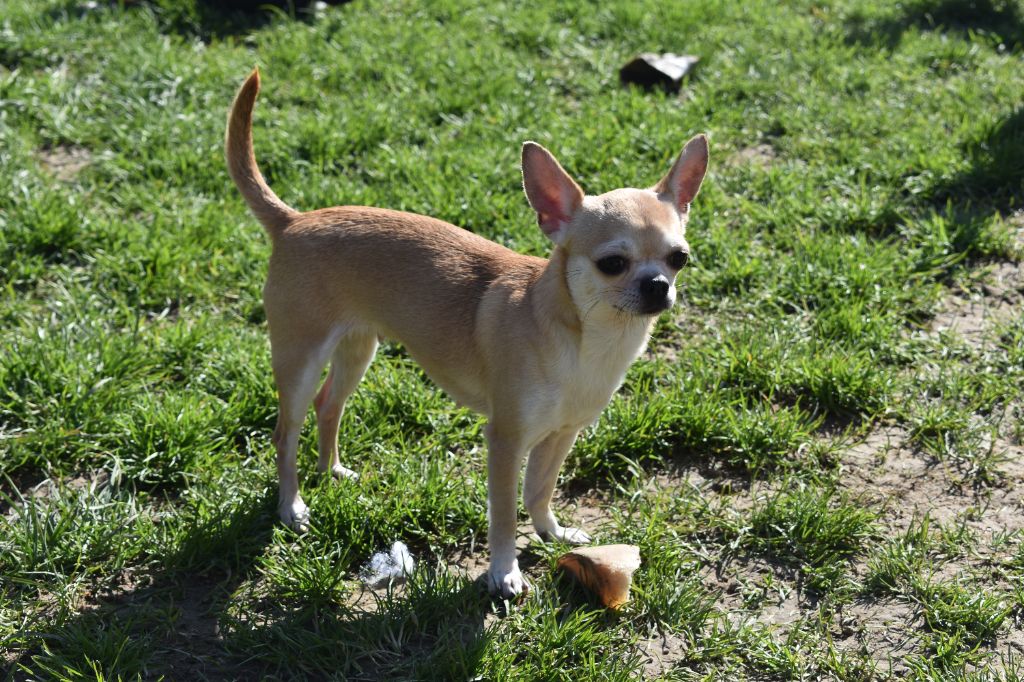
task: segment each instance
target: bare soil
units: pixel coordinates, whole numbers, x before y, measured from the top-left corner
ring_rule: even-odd
[[[990,265],[982,269],[979,279],[962,289],[951,294],[944,303],[942,310],[935,316],[932,326],[933,331],[956,334],[972,346],[982,346],[995,327],[1008,321],[1015,315],[1020,313],[1024,304],[1024,273],[1018,264],[1002,262]]]
[[[769,168],[773,163],[778,155],[774,147],[766,143],[759,143],[741,149],[734,153],[727,160],[727,164],[735,166],[751,166],[757,168]]]
[[[62,182],[73,182],[79,174],[83,170],[92,163],[93,157],[92,152],[85,147],[70,145],[60,145],[39,150],[37,155],[42,167]]]

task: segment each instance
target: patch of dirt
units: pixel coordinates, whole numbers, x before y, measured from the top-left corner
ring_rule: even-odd
[[[216,611],[219,602],[231,589],[222,581],[198,574],[186,582],[160,585],[153,575],[125,569],[114,576],[110,583],[98,589],[85,589],[79,595],[80,602],[78,618],[94,613],[107,623],[117,623],[130,628],[155,635],[162,655],[155,659],[155,668],[148,671],[155,677],[178,677],[182,675],[207,678],[212,674],[219,679],[222,636]]]
[[[570,503],[564,505],[558,504],[554,505],[556,517],[565,525],[580,528],[592,536],[599,532],[609,525],[610,519],[610,513],[608,507],[608,503],[591,492],[578,497]]]
[[[42,166],[46,170],[59,180],[66,182],[73,182],[81,171],[92,163],[93,156],[91,151],[84,147],[72,145],[59,145],[54,147],[46,148],[38,151],[37,155]]]
[[[1019,623],[1011,623],[1011,627],[1005,636],[998,638],[996,644],[993,648],[996,652],[1004,654],[1008,653],[1019,659],[1024,652],[1024,632]]]
[[[449,568],[463,575],[469,580],[484,580],[489,564],[489,553],[485,545],[471,547],[449,560]],[[519,548],[525,535],[520,533],[517,543],[517,548]]]
[[[886,425],[869,432],[864,439],[841,453],[841,461],[844,471],[840,484],[869,504],[880,506],[883,510],[882,522],[895,529],[906,530],[912,520],[932,511],[936,511],[935,521],[945,521],[955,516],[957,507],[963,507],[958,494],[953,504],[945,498],[956,492],[943,467],[932,458],[909,445],[909,433],[899,426]]]
[[[778,156],[777,152],[771,145],[764,143],[759,143],[741,149],[727,158],[726,163],[733,166],[751,166],[764,169],[770,167]]]
[[[360,581],[352,584],[358,584],[358,588],[350,592],[344,603],[356,611],[367,613],[377,613],[379,601],[386,596],[389,588],[386,584],[378,587],[370,587]],[[392,594],[401,596],[405,591],[404,582],[395,582],[390,587]]]
[[[855,652],[864,655],[876,664],[876,670],[889,673],[898,679],[910,671],[903,662],[906,658],[919,650],[920,638],[919,616],[917,608],[901,600],[895,599],[886,599],[879,601],[860,601],[842,606],[835,617],[832,635],[836,648],[841,652]]]
[[[1011,319],[1015,314],[1019,314],[1024,303],[1024,273],[1018,263],[1002,262],[987,267],[977,283],[950,295],[944,302],[941,310],[932,321],[932,332],[944,332],[956,334],[974,347],[979,347],[984,343],[987,333],[996,326]]]
[[[935,582],[976,581],[1007,592],[1015,587],[992,574],[992,566],[999,562],[993,549],[996,539],[1024,529],[1024,449],[1000,440],[993,444],[995,451],[1005,453],[998,469],[998,484],[990,486],[968,484],[961,473],[913,447],[908,434],[900,425],[881,425],[843,453],[842,463],[845,471],[841,484],[873,507],[882,510],[879,520],[889,538],[905,532],[911,523],[928,515],[934,530],[964,528],[972,539],[961,555],[957,549],[949,559],[930,563],[928,579]],[[835,621],[833,636],[837,647],[866,654],[877,663],[879,672],[888,671],[897,679],[908,672],[903,662],[911,654],[920,651],[921,622],[917,607],[905,600],[884,598],[878,601],[866,599],[844,606]],[[995,654],[1005,654],[1008,647],[1024,646],[1024,634],[1012,626],[989,648]],[[864,564],[856,566],[854,571],[863,576]]]
[[[34,496],[33,489],[46,484],[49,480],[44,472],[37,469],[22,469],[0,479],[0,502],[0,513],[10,520],[14,518],[15,509],[9,501],[16,501],[27,496]]]
[[[94,492],[99,488],[106,486],[109,481],[109,472],[104,470],[97,470],[90,472],[82,473],[62,481],[55,481],[51,479],[47,479],[33,487],[30,491],[31,496],[38,499],[48,499],[59,493],[62,488],[75,492],[84,491]]]
[[[813,606],[801,592],[795,581],[795,571],[756,556],[749,555],[740,557],[727,557],[716,566],[706,566],[700,574],[708,590],[719,594],[715,607],[721,613],[735,626],[754,621],[784,634],[795,623],[803,618]]]
[[[994,475],[985,479],[963,469],[970,463],[942,461],[921,450],[911,440],[908,428],[897,424],[879,424],[839,453],[842,470],[840,485],[881,513],[878,520],[888,538],[904,533],[912,523],[928,516],[934,532],[953,531],[946,549],[953,555],[929,565],[928,579],[936,582],[975,581],[1006,592],[1014,588],[992,573],[1000,561],[995,548],[1024,527],[1024,449],[1010,439],[998,438],[981,443],[979,449],[998,456]],[[876,662],[879,676],[900,679],[910,672],[904,662],[912,655],[920,653],[923,624],[919,608],[908,599],[887,597],[879,599],[866,598],[840,608],[832,625],[832,637],[838,649],[858,653]],[[932,333],[950,333],[977,351],[992,342],[993,329],[1019,313],[1024,302],[1024,274],[1018,262],[999,262],[980,269],[970,283],[949,295],[930,325]],[[986,649],[1001,655],[1024,648],[1024,634],[1012,624]],[[955,532],[962,528],[967,534],[969,545],[958,551]],[[1017,220],[1024,237],[1024,212],[1017,213],[1011,220]],[[867,568],[862,561],[852,568],[862,577]]]
[[[998,470],[1000,477],[999,486],[972,485],[956,470],[914,447],[910,442],[909,434],[901,426],[883,425],[868,433],[864,439],[842,453],[843,476],[840,484],[870,504],[883,510],[880,522],[892,531],[905,531],[913,520],[928,516],[935,522],[943,524],[963,522],[973,531],[987,535],[1024,529],[1024,449],[1001,441],[994,444],[996,451],[1005,454]]]
[[[109,484],[109,472],[102,470],[80,473],[70,478],[56,480],[45,477],[45,473],[35,471],[35,475],[29,474],[30,477],[15,480],[15,488],[11,497],[15,500],[21,499],[41,502],[56,497],[63,491],[69,491],[75,493],[84,491],[93,493]],[[12,507],[3,501],[0,510],[9,520],[14,518],[20,505]]]
[[[803,619],[811,605],[801,601],[795,586],[784,583],[776,582],[772,589],[764,591],[767,599],[757,614],[757,620],[768,626],[772,626],[784,632],[795,623]]]
[[[195,581],[183,586],[179,598],[176,602],[178,617],[175,624],[175,630],[187,640],[192,641],[200,641],[221,640],[218,618],[210,612],[214,601],[211,596],[216,593],[219,583],[213,582]]]
[[[657,635],[643,639],[637,642],[637,650],[644,661],[644,679],[651,679],[660,678],[672,669],[678,661],[685,659],[690,643],[681,635],[667,633],[663,635]]]
[[[830,629],[831,638],[838,652],[857,653],[872,661],[878,674],[884,679],[903,679],[911,671],[905,662],[912,656],[919,655],[924,651],[926,628],[920,607],[910,600],[898,597],[886,597],[878,600],[864,599],[839,607]],[[1018,658],[1024,650],[1024,632],[1010,617],[995,640],[981,644],[979,651],[988,655],[988,663],[997,671],[1004,669],[1008,654]]]

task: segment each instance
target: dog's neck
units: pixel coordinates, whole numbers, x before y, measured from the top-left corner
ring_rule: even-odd
[[[572,297],[566,276],[568,254],[563,248],[556,246],[534,286],[539,314],[550,324],[578,341],[583,332],[583,323]]]
[[[543,336],[538,342],[558,351],[542,354],[543,372],[553,383],[556,400],[551,408],[553,412],[545,416],[552,424],[581,426],[593,422],[621,384],[629,367],[646,346],[655,318],[633,316],[602,306],[601,310],[580,310],[573,298],[566,276],[567,255],[563,249],[555,248],[551,258],[531,287],[538,329]]]

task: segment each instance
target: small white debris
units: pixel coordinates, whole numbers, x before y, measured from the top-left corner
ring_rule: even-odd
[[[414,571],[415,563],[406,545],[400,541],[396,541],[392,546],[389,552],[379,552],[375,554],[361,572],[361,579],[367,586],[374,588],[382,586],[390,582],[402,582]]]

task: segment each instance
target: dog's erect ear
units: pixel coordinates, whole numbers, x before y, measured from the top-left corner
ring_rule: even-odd
[[[524,143],[522,150],[522,168],[524,189],[530,204],[537,213],[539,226],[554,242],[559,243],[564,235],[564,228],[581,204],[584,196],[583,191],[561,166],[552,154],[539,144],[529,141]]]
[[[707,169],[709,157],[709,150],[706,136],[702,134],[694,137],[687,143],[671,169],[659,182],[654,188],[657,193],[669,195],[680,214],[689,210],[689,205],[698,193]]]

